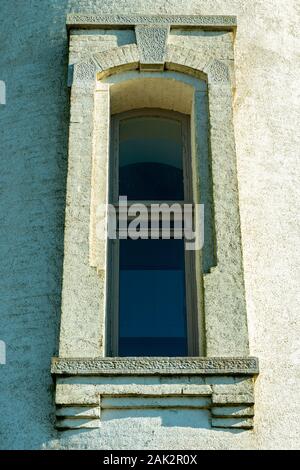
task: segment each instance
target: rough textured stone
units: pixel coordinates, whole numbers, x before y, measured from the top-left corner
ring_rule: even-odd
[[[234,417],[232,416],[241,417],[253,417],[254,415],[254,410],[253,406],[245,407],[216,407],[216,406],[212,408],[212,414],[213,416],[222,417],[229,417],[227,416]]]
[[[195,144],[192,150],[197,153],[192,157],[196,171],[203,167],[205,172],[193,177],[198,181],[193,189],[196,201],[201,191],[202,197],[210,204],[206,213],[210,218],[206,232],[210,237],[210,245],[216,242],[216,253],[214,259],[217,268],[210,266],[204,280],[204,302],[201,293],[202,282],[200,270],[198,274],[198,305],[204,305],[205,325],[205,337],[206,351],[201,351],[209,356],[220,355],[248,355],[247,326],[243,277],[237,185],[235,147],[232,120],[232,86],[227,64],[221,60],[224,52],[220,46],[215,49],[211,42],[210,57],[205,57],[201,48],[201,38],[206,36],[205,31],[192,49],[171,45],[166,49],[169,31],[169,26],[150,25],[153,19],[150,15],[147,25],[131,25],[135,28],[137,45],[131,44],[94,54],[89,60],[89,65],[85,62],[75,64],[75,86],[81,85],[86,73],[86,86],[88,87],[93,77],[103,78],[113,73],[135,69],[139,62],[141,67],[163,67],[166,60],[166,67],[202,78],[207,77],[208,87],[209,115],[207,117],[211,130],[198,126],[197,115],[207,115],[207,111],[199,100],[202,109],[197,109],[198,101],[194,105],[194,119],[191,126],[195,141],[201,140],[200,145]],[[91,266],[99,266],[105,286],[106,244],[97,240],[94,234],[96,225],[95,206],[97,200],[103,204],[107,203],[106,187],[108,154],[107,133],[109,118],[109,107],[92,106],[84,93],[80,96],[76,95],[71,105],[77,109],[78,104],[87,111],[93,108],[95,122],[102,122],[102,132],[95,125],[92,133],[86,128],[85,140],[90,142],[89,148],[93,155],[88,156],[93,162],[92,194],[96,193],[93,187],[102,188],[102,193],[94,197],[90,211],[86,205],[86,218],[91,214],[91,260],[96,246],[98,246],[98,259],[103,258],[101,263],[92,262]],[[228,36],[228,41],[222,41],[225,57],[228,51],[232,51],[232,36]],[[88,56],[89,50],[83,41],[82,35],[81,48],[76,52],[83,58],[85,50]],[[69,178],[69,185],[76,187],[80,184],[78,175]],[[102,330],[102,337],[98,339],[101,346],[101,354],[105,353],[104,347],[106,332]],[[77,136],[70,133],[70,148],[77,146]],[[68,322],[71,322],[76,310],[70,308]],[[74,220],[74,234],[81,222]],[[80,270],[75,281],[76,286],[80,285]],[[63,322],[61,329],[63,335],[68,335]],[[102,294],[102,311],[105,303],[105,290]],[[97,144],[100,134],[105,146]],[[105,317],[102,313],[100,324],[105,326]],[[74,357],[76,353],[76,345],[69,354]],[[209,157],[212,161],[211,170],[207,169]],[[211,153],[203,141],[209,140]],[[88,193],[91,188],[83,186],[83,192]],[[200,329],[204,330],[204,322],[202,318]],[[210,182],[201,183],[207,176]],[[129,18],[127,22],[134,21],[139,22],[134,18]],[[94,67],[95,63],[100,66],[97,72]],[[203,197],[205,186],[208,195]],[[198,164],[204,158],[207,163]],[[93,331],[93,323],[88,327]],[[80,356],[80,346],[76,354]],[[85,37],[88,44],[89,35]],[[81,64],[83,72],[80,76]],[[97,310],[93,314],[97,318]],[[72,152],[69,158],[74,158]],[[65,272],[68,277],[68,267]],[[203,134],[206,129],[207,135]],[[99,295],[97,290],[95,296]]]
[[[230,418],[212,418],[212,426],[216,428],[230,428],[228,427],[235,429],[235,428],[240,429],[250,429],[253,427],[253,423],[252,419]]]
[[[224,60],[226,59],[232,60],[234,57],[232,32],[224,31],[211,31],[207,32],[202,30],[187,30],[183,28],[177,28],[175,29],[171,29],[168,39],[168,44],[174,46],[180,47],[184,44],[185,47],[191,49],[198,54],[200,53],[205,57],[210,57],[213,50],[213,52]]]
[[[110,375],[114,374],[121,375],[139,374],[144,375],[169,374],[174,375],[191,374],[216,375],[214,374],[226,375],[224,374],[234,375],[238,374],[243,375],[248,374],[253,375],[258,373],[258,362],[256,358],[188,358],[114,358],[92,359],[71,359],[61,357],[52,359],[52,373],[66,375],[84,375],[103,374]]]
[[[74,72],[73,79],[74,83],[78,84],[80,83],[85,84],[89,82],[94,82],[95,80],[96,72],[97,68],[95,63],[94,63],[92,59],[91,59],[87,62],[81,62],[75,65],[74,68]]]
[[[141,69],[151,70],[152,69],[162,69],[163,71],[164,66],[167,44],[168,37],[170,28],[169,25],[165,26],[161,26],[155,25],[151,26],[147,25],[139,25],[135,27],[136,39],[140,54],[140,63]]]
[[[201,269],[198,269],[198,296],[200,332],[207,326],[201,343],[206,345],[207,356],[248,354],[248,344],[243,283],[243,276],[241,256],[238,202],[234,196],[237,191],[237,181],[235,175],[235,157],[232,127],[232,102],[230,78],[227,65],[221,60],[223,56],[222,48],[215,50],[212,43],[209,57],[204,57],[199,40],[198,45],[200,53],[194,48],[167,46],[169,26],[150,24],[151,16],[147,25],[134,24],[137,44],[131,44],[90,54],[89,35],[81,34],[81,41],[76,53],[84,62],[79,62],[73,52],[75,63],[74,80],[72,86],[69,168],[77,167],[76,173],[69,171],[67,200],[71,201],[66,216],[67,232],[76,234],[82,230],[82,220],[90,218],[88,246],[83,247],[82,254],[89,250],[90,267],[97,267],[97,275],[102,281],[101,291],[95,290],[94,295],[99,304],[90,305],[89,317],[74,338],[74,326],[85,320],[84,309],[81,315],[72,303],[81,304],[81,293],[87,286],[83,276],[87,267],[78,265],[76,275],[70,276],[71,258],[65,258],[63,289],[63,307],[60,340],[60,357],[53,361],[52,372],[56,374],[83,375],[131,375],[134,382],[134,375],[227,374],[233,375],[246,373],[252,375],[257,373],[256,359],[192,358],[94,359],[100,355],[105,355],[106,329],[108,311],[106,313],[107,243],[97,237],[97,227],[106,223],[107,213],[98,214],[100,205],[106,207],[108,200],[110,104],[112,85],[98,80],[125,70],[134,70],[139,62],[141,70],[163,70],[165,63],[167,67],[201,78],[194,91],[191,126],[193,141],[201,141],[200,145],[194,144],[192,157],[195,172],[200,169],[199,160],[209,160],[208,146],[203,144],[203,140],[210,140],[212,172],[194,173],[194,197],[198,201],[200,192],[204,193],[203,179],[208,175],[213,184],[207,188],[207,201],[212,196],[214,207],[210,214],[215,219],[210,222],[215,229],[217,244],[216,264],[219,271],[219,277],[206,276],[204,303],[201,292],[202,276]],[[248,394],[240,393],[238,384],[224,386],[226,391],[219,399],[218,385],[213,389],[212,404],[227,406],[231,404],[253,403],[252,382]],[[90,162],[90,182],[79,177],[86,163],[78,157],[77,136],[72,130],[77,121],[72,118],[81,115],[81,140],[85,141],[86,157]],[[207,76],[208,86],[209,116],[205,108],[206,101],[197,97],[203,77]],[[226,234],[226,225],[218,206],[223,204],[232,217],[230,229]],[[83,194],[91,194],[90,205],[81,206],[80,197],[72,198],[79,186]],[[58,428],[66,429],[72,427],[69,416],[66,424],[59,414]],[[85,387],[80,387],[81,398],[71,404],[79,405],[86,402]],[[74,393],[72,388],[67,400],[60,397],[57,402],[59,406],[66,403]],[[162,408],[175,408],[175,402],[169,403],[165,399]],[[216,141],[221,131],[223,141],[221,147],[216,147]],[[85,360],[67,360],[81,354],[82,349]],[[70,213],[86,212],[77,219],[70,217]],[[123,406],[113,408],[131,409],[124,396]],[[225,55],[230,47],[223,41]],[[74,424],[77,428],[78,418],[74,414]],[[198,115],[204,125],[198,127]],[[207,289],[207,280],[215,282]],[[94,328],[97,317],[100,328]],[[143,397],[138,397],[135,401],[143,402]],[[222,169],[218,172],[213,171],[216,166]],[[94,349],[87,348],[86,344],[93,345]],[[224,318],[224,308],[229,312]],[[92,426],[86,418],[87,427]],[[208,132],[208,121],[212,130]],[[146,86],[143,94],[149,92]],[[155,408],[155,401],[149,408]],[[68,243],[68,233],[64,241]],[[55,394],[60,394],[58,386]],[[235,283],[229,282],[234,277]],[[89,358],[88,351],[93,351]]]
[[[167,25],[204,27],[203,28],[231,30],[236,27],[236,18],[233,16],[206,16],[194,15],[190,16],[180,15],[122,15],[118,14],[112,15],[93,15],[73,13],[73,14],[68,15],[67,24],[69,28],[92,27],[102,27],[106,25],[111,28],[113,25],[132,26],[132,24],[143,25]]]
[[[147,410],[152,409],[158,411],[169,409],[181,411],[187,409],[210,411],[212,419],[212,427],[216,422],[216,427],[231,428],[239,427],[250,429],[253,425],[253,407],[249,407],[253,402],[253,395],[244,391],[252,389],[252,379],[245,375],[228,383],[228,378],[219,374],[217,386],[213,377],[206,376],[206,384],[199,383],[199,377],[195,375],[187,375],[189,370],[175,374],[174,369],[170,378],[166,375],[171,370],[159,371],[159,377],[146,378],[145,365],[143,376],[136,375],[140,372],[137,368],[130,370],[130,377],[125,384],[120,377],[128,373],[121,368],[125,360],[116,359],[120,366],[112,375],[107,367],[105,381],[97,360],[98,368],[81,369],[82,374],[95,374],[86,379],[79,375],[72,374],[72,369],[64,368],[65,377],[58,376],[56,388],[57,422],[57,428],[63,430],[77,427],[79,418],[81,419],[80,428],[98,427],[104,410],[117,410],[124,414],[125,410]],[[132,359],[132,363],[148,361]],[[54,363],[53,371],[57,370]]]

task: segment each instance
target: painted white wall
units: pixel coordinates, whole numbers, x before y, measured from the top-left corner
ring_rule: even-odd
[[[299,374],[300,354],[299,330],[300,230],[299,88],[299,6],[296,0],[152,0],[151,13],[187,14],[233,14],[238,16],[238,29],[235,44],[236,88],[234,111],[245,277],[251,354],[259,357],[261,371],[255,387],[256,397],[255,430],[250,432],[214,431],[208,428],[206,416],[173,412],[120,415],[116,412],[105,413],[102,429],[86,432],[69,432],[58,435],[54,429],[53,385],[50,375],[50,358],[57,353],[62,268],[65,183],[67,155],[68,106],[68,91],[66,87],[67,57],[66,14],[71,11],[92,12],[150,13],[149,1],[141,0],[25,0],[2,0],[0,7],[2,52],[0,58],[0,79],[6,84],[6,105],[0,106],[0,117],[2,130],[0,170],[2,187],[0,203],[1,223],[0,265],[1,293],[0,340],[6,342],[6,365],[0,365],[0,447],[4,449],[53,447],[74,448],[299,448],[300,414]]]

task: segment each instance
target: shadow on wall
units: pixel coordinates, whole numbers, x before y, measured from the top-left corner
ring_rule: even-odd
[[[111,449],[112,437],[113,435],[114,448],[123,449],[130,447],[132,449],[149,448],[159,448],[157,438],[160,429],[164,428],[168,433],[169,438],[167,447],[165,442],[162,442],[163,448],[169,447],[175,437],[177,448],[181,438],[184,438],[181,443],[188,442],[188,448],[207,448],[206,442],[207,436],[217,433],[222,438],[231,435],[245,434],[252,432],[239,429],[233,429],[211,428],[209,410],[181,409],[163,409],[158,410],[150,409],[138,409],[118,410],[114,410],[103,410],[100,427],[99,429],[86,429],[68,430],[64,431],[59,434],[60,441],[54,440],[49,443],[49,448],[54,449],[58,448],[75,449],[81,449],[85,448],[94,449],[100,448],[105,449]],[[196,445],[191,446],[191,441],[189,436],[193,439],[197,436]],[[101,440],[99,441],[99,430],[101,430]]]
[[[130,420],[141,419],[145,420],[150,424],[157,426],[158,425],[165,427],[176,427],[193,428],[200,429],[198,428],[211,429],[210,420],[210,413],[208,410],[190,409],[162,409],[158,410],[152,409],[124,409],[120,410],[116,409],[110,410],[103,410],[101,416],[101,420],[103,424],[108,421],[115,420]]]

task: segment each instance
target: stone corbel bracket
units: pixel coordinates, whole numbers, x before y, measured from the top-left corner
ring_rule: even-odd
[[[101,424],[101,409],[145,409],[154,408],[187,409],[185,408],[209,410],[211,415],[211,426],[215,428],[242,429],[252,429],[254,410],[253,379],[258,373],[258,362],[256,358],[120,358],[78,359],[52,358],[52,373],[56,378],[56,406],[57,428],[61,430],[81,428],[98,428]],[[132,380],[126,384],[116,382],[113,378],[130,376]],[[140,377],[158,376],[157,383],[152,381],[148,384]],[[170,381],[170,375],[175,382]]]

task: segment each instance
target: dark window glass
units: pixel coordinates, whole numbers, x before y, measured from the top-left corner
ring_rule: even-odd
[[[119,356],[187,356],[186,310],[185,291],[184,256],[184,240],[129,240],[120,240],[119,309]]]
[[[176,120],[163,117],[146,116],[124,119],[120,121],[119,138],[119,195],[127,196],[129,200],[184,200],[184,194],[183,188],[182,135],[181,122]]]

